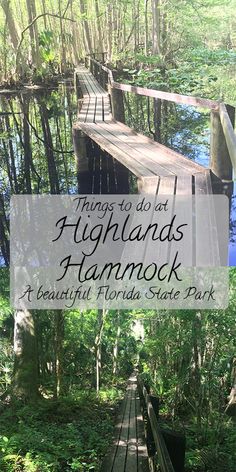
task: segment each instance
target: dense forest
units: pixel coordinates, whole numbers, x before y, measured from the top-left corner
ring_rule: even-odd
[[[236,0],[41,0],[0,0],[0,414],[0,472],[57,472],[98,471],[111,439],[121,401],[125,394],[127,380],[135,368],[152,393],[159,397],[161,422],[186,435],[185,472],[236,472],[236,270],[230,269],[230,301],[227,310],[97,310],[15,310],[10,306],[9,255],[9,208],[11,194],[79,194],[71,127],[77,116],[77,97],[74,89],[73,76],[75,67],[84,63],[85,56],[94,54],[114,70],[118,81],[148,88],[220,100],[236,106]],[[124,94],[125,120],[127,124],[207,167],[209,159],[209,114],[161,101],[159,110],[145,98]],[[231,257],[235,260],[236,240],[235,191],[231,200],[230,245]],[[134,194],[137,190],[135,179],[129,174],[129,191]]]

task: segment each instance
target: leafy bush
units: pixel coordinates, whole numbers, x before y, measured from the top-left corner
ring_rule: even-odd
[[[41,401],[35,406],[15,404],[7,407],[2,414],[0,422],[0,472],[60,472],[95,471],[99,470],[100,461],[106,450],[108,442],[113,430],[113,424],[114,408],[122,394],[114,388],[101,393],[99,399],[95,393],[90,393],[83,391],[77,392],[76,398],[69,397],[58,401],[48,400]]]

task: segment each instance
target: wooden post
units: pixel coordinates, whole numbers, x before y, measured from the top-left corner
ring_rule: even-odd
[[[76,71],[75,70],[74,77],[74,84],[77,100],[79,100],[83,98],[83,95],[79,80],[78,81],[78,76]]]
[[[154,412],[158,421],[159,418],[159,398],[154,395],[149,395],[150,400],[153,407]]]
[[[74,72],[74,89],[76,93],[77,99],[78,97],[77,89],[78,85],[78,78],[76,70]]]
[[[185,454],[186,444],[186,440],[184,435],[170,430],[161,429],[161,432],[167,448],[170,458],[174,468],[175,472],[183,472],[184,470]]]
[[[219,178],[224,181],[232,181],[232,165],[230,157],[221,122],[219,112],[212,110],[211,113],[211,149],[210,153],[211,157],[210,166],[212,172]],[[234,128],[235,114],[235,108],[231,106],[226,105],[229,117]]]
[[[117,186],[117,193],[120,194],[128,194],[129,192],[129,170],[123,165],[120,162],[116,161],[115,163],[115,167]]]
[[[73,126],[73,138],[74,150],[76,158],[77,171],[78,187],[78,193],[82,194],[91,193],[91,174],[89,168],[89,160],[87,142],[87,135],[77,128]]]
[[[119,121],[123,123],[125,123],[125,117],[124,104],[122,90],[116,89],[111,86],[110,87],[111,105],[112,111],[112,115],[114,119],[114,120]]]

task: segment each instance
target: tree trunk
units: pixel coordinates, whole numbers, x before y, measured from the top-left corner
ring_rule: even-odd
[[[232,386],[230,394],[228,397],[228,404],[225,411],[231,418],[232,416],[233,421],[236,422],[236,356],[233,360],[232,371],[231,375],[232,381]]]
[[[30,133],[28,120],[29,114],[29,103],[28,99],[23,96],[22,106],[23,116],[23,124],[24,146],[24,170],[26,186],[26,191],[27,195],[32,193],[31,180],[31,173],[30,173],[32,158],[32,152],[30,138]]]
[[[13,384],[13,396],[23,399],[31,401],[35,400],[39,396],[38,387],[38,364],[36,343],[34,318],[31,312],[27,310],[17,310],[15,313],[14,338],[14,351],[15,357],[14,361]]]
[[[98,35],[98,52],[103,52],[103,48],[102,33],[101,27],[100,16],[98,0],[94,0],[95,2],[96,20]]]
[[[144,49],[145,54],[147,57],[148,51],[148,36],[149,31],[148,24],[148,0],[144,0],[144,10],[145,28],[145,32]]]
[[[62,367],[63,359],[63,350],[64,328],[64,315],[62,310],[56,310],[54,319],[55,327],[54,346],[55,344],[55,380],[54,397],[57,398],[60,396],[62,389],[62,383],[63,365]]]
[[[92,53],[92,45],[90,35],[89,27],[87,19],[87,13],[84,0],[80,0],[80,10],[83,17],[84,31],[86,44],[85,45],[86,47],[84,48],[88,51],[86,52],[90,54]]]
[[[160,0],[152,0],[152,54],[155,55],[159,55],[160,53],[160,12],[159,8],[160,6],[159,4]]]
[[[29,28],[30,44],[30,59],[32,64],[35,68],[39,67],[40,63],[39,47],[38,36],[38,31],[37,22],[36,22]],[[31,23],[36,16],[36,9],[34,0],[26,0],[27,7],[28,19],[29,23]]]
[[[10,1],[8,0],[1,0],[1,5],[5,14],[6,20],[8,26],[10,37],[14,49],[16,52],[18,46],[19,38],[15,22],[10,5]]]
[[[9,237],[9,227],[8,222],[6,216],[4,204],[4,200],[1,194],[0,195],[0,247],[4,262],[7,267],[9,267],[10,261],[10,256]]]
[[[192,324],[192,329],[193,351],[193,359],[194,363],[193,367],[194,367],[193,373],[194,379],[194,393],[196,406],[197,420],[198,431],[200,432],[201,428],[202,410],[202,403],[201,380],[201,367],[202,363],[201,356],[201,349],[200,345],[201,339],[201,324],[202,326],[201,317],[201,313],[197,312],[194,317]]]
[[[95,340],[95,348],[96,368],[96,389],[97,393],[99,392],[100,388],[100,381],[101,361],[101,347],[102,335],[105,319],[106,314],[106,310],[104,309],[98,309],[97,330],[97,334]]]
[[[63,73],[66,71],[66,53],[65,44],[64,31],[62,15],[61,2],[61,0],[59,0],[59,6],[60,24],[60,30],[61,48],[61,63],[60,72]]]
[[[120,313],[118,309],[117,313],[116,324],[116,332],[115,341],[113,349],[113,368],[112,370],[113,376],[114,378],[117,374],[118,360],[118,350],[120,334],[121,330],[120,323]]]
[[[58,177],[56,165],[54,157],[53,149],[53,145],[50,127],[48,117],[48,111],[45,105],[40,103],[40,113],[43,132],[44,138],[45,153],[47,158],[48,170],[50,189],[50,194],[59,194],[60,192],[59,182]]]

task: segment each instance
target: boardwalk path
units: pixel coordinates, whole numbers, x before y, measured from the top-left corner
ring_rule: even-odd
[[[80,67],[77,71],[77,75],[80,94],[83,99],[79,112],[77,121],[74,126],[75,131],[83,132],[87,136],[91,138],[100,148],[108,153],[137,177],[138,187],[139,192],[150,193],[189,195],[196,194],[212,194],[212,189],[210,171],[178,153],[160,144],[145,136],[135,132],[122,123],[113,120],[111,114],[109,95],[100,85],[89,71],[85,67]],[[88,171],[88,165],[86,153],[80,153],[80,171]]]
[[[149,470],[148,465],[148,457],[144,434],[144,423],[140,408],[140,401],[137,386],[137,379],[135,375],[132,375],[129,380],[125,398],[124,399],[118,421],[116,425],[115,436],[113,443],[109,452],[105,458],[102,465],[101,472],[146,472]]]

